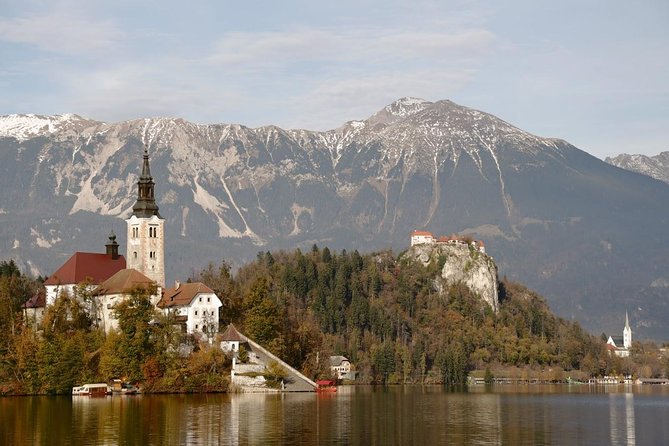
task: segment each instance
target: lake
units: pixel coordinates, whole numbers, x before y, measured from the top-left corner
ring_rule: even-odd
[[[222,445],[309,444],[392,445],[577,445],[658,445],[669,444],[669,386],[601,386],[533,385],[523,386],[499,385],[491,388],[473,387],[466,391],[451,391],[439,386],[346,386],[331,394],[241,394],[117,396],[97,398],[83,397],[18,397],[0,398],[0,443],[18,445],[98,444],[103,445],[129,444]]]

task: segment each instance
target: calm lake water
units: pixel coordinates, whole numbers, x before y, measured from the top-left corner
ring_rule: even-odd
[[[283,444],[420,445],[547,445],[551,444],[570,445],[669,445],[669,386],[533,386],[497,386],[490,389],[475,387],[466,392],[453,392],[437,386],[372,387],[368,386],[340,387],[340,392],[325,395],[308,394],[149,395],[96,398],[82,397],[26,397],[0,398],[0,443],[16,445],[100,444],[249,445]]]

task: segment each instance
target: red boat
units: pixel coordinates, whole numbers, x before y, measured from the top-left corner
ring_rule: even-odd
[[[336,382],[332,380],[320,380],[316,382],[318,386],[317,385],[316,391],[319,392],[336,392],[337,390]]]

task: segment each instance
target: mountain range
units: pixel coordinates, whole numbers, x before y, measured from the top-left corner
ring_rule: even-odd
[[[665,182],[669,184],[669,150],[654,156],[650,156],[639,154],[623,154],[613,157],[608,157],[604,160],[610,164],[614,165],[621,168],[637,172]]]
[[[669,339],[669,206],[669,184],[606,163],[562,140],[535,136],[494,116],[444,100],[435,102],[403,97],[364,120],[351,121],[332,131],[285,130],[274,126],[251,128],[236,124],[199,125],[181,119],[149,118],[107,124],[73,115],[7,115],[0,119],[0,258],[12,258],[33,274],[48,275],[75,251],[102,252],[110,229],[118,233],[120,246],[125,247],[125,221],[134,203],[143,147],[148,147],[158,202],[165,224],[167,278],[184,278],[209,263],[225,260],[237,267],[261,251],[326,246],[335,249],[367,251],[391,248],[399,251],[407,248],[412,229],[431,230],[435,235],[468,234],[486,242],[486,251],[496,259],[500,275],[523,282],[544,295],[557,314],[580,321],[589,331],[620,334],[627,310],[636,338]]]

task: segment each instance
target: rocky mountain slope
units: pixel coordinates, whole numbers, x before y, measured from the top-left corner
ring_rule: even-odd
[[[608,157],[604,160],[608,163],[621,168],[640,173],[665,182],[669,184],[669,151],[667,151],[651,157],[645,155],[637,154],[630,155],[626,154],[621,154],[615,157]]]
[[[497,266],[491,257],[466,244],[418,244],[411,247],[404,255],[421,263],[426,266],[433,262],[443,262],[439,276],[444,282],[435,282],[440,286],[446,286],[461,282],[488,304],[493,312],[497,312],[499,308],[498,281]]]
[[[34,273],[49,274],[75,250],[102,251],[109,229],[114,229],[123,248],[125,241],[125,219],[133,203],[143,147],[148,145],[160,212],[166,219],[167,279],[184,277],[211,261],[226,259],[237,266],[261,251],[317,245],[365,251],[383,248],[406,249],[411,229],[429,229],[437,234],[466,233],[484,240],[502,275],[520,280],[544,294],[558,314],[580,320],[588,329],[616,334],[621,329],[625,310],[629,310],[633,329],[640,335],[669,338],[669,261],[669,208],[669,185],[611,166],[561,140],[534,136],[493,116],[446,101],[431,102],[404,97],[365,120],[351,121],[331,131],[286,130],[272,126],[253,129],[234,124],[198,125],[179,119],[150,118],[116,123],[102,123],[71,115],[45,117],[30,115],[0,116],[0,257],[13,258]]]

